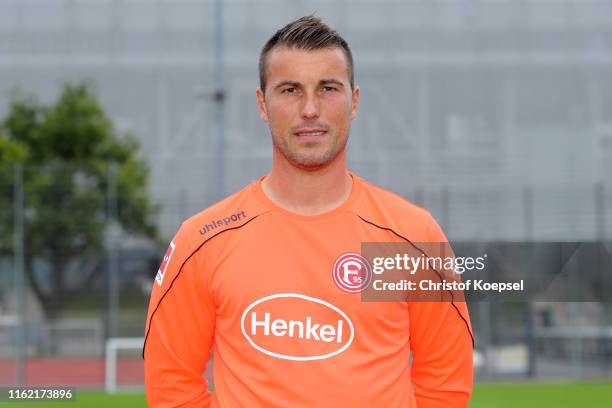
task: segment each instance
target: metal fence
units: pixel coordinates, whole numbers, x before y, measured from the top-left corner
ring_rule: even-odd
[[[91,385],[101,385],[104,378],[101,366],[107,339],[117,337],[139,337],[143,334],[149,290],[163,250],[152,240],[141,239],[119,231],[112,241],[106,238],[96,251],[84,250],[64,262],[61,302],[42,301],[36,292],[49,293],[59,288],[52,285],[59,271],[53,269],[49,248],[44,245],[35,250],[37,242],[47,243],[52,249],[56,231],[32,228],[33,210],[40,207],[28,193],[31,189],[19,168],[11,168],[0,189],[4,193],[0,210],[5,220],[4,233],[10,237],[0,260],[0,363],[3,367],[0,383],[33,382],[37,372],[49,371],[49,366],[37,366],[32,362],[40,359],[80,361],[84,364],[94,364],[92,370],[100,375],[88,379]],[[610,305],[595,303],[533,303],[481,301],[469,304],[476,340],[477,375],[483,378],[515,377],[574,378],[589,378],[612,375],[612,325]],[[591,186],[542,187],[526,185],[509,188],[490,186],[476,190],[458,187],[432,191],[423,186],[406,195],[433,211],[452,240],[505,238],[519,241],[546,240],[552,237],[562,240],[580,236],[587,240],[597,240],[610,234],[608,211],[612,206],[612,195],[603,184]],[[100,205],[91,213],[99,216],[104,235],[108,234],[110,213],[120,204],[111,202],[113,195],[110,186],[108,191],[100,191]],[[592,209],[579,214],[561,211],[560,200],[579,200]],[[58,190],[48,205],[53,208],[64,203],[67,198]],[[138,358],[137,352],[131,352],[131,359]],[[50,314],[49,307],[60,308]],[[135,362],[127,365],[133,371]],[[70,233],[79,235],[78,228]],[[27,235],[36,234],[36,240]]]
[[[52,361],[72,360],[74,364],[99,364],[98,370],[103,370],[101,363],[107,337],[143,335],[150,286],[162,253],[158,241],[129,234],[112,220],[113,214],[122,212],[121,203],[111,181],[104,190],[90,189],[87,194],[94,194],[86,200],[79,201],[86,190],[78,164],[67,173],[64,166],[54,174],[54,169],[48,170],[45,180],[60,180],[58,190],[42,188],[27,177],[41,181],[20,165],[8,166],[2,164],[0,171],[2,175],[0,210],[2,220],[0,267],[0,383],[8,384],[40,382],[47,383],[61,370],[67,376],[71,370],[53,366]],[[103,376],[90,379],[91,385],[102,384]],[[72,372],[78,382],[78,369]],[[66,187],[64,177],[71,177]]]

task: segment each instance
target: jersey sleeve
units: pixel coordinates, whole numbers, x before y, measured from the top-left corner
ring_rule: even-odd
[[[468,404],[473,388],[473,336],[467,306],[464,301],[450,301],[409,302],[410,326],[410,342],[412,353],[412,363],[411,374],[417,406],[421,408],[464,407]],[[446,237],[432,217],[428,235],[429,242],[447,242]]]
[[[214,303],[208,293],[206,279],[197,251],[192,249],[183,227],[172,240],[156,276],[151,294],[146,328],[143,354],[144,360],[146,396],[150,407],[210,407],[212,399],[204,373],[209,358],[214,334],[215,310]]]

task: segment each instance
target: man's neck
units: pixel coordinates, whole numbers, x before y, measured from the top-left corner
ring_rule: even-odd
[[[326,167],[311,171],[297,168],[283,159],[274,158],[271,171],[262,182],[262,188],[270,200],[283,209],[302,215],[315,215],[327,212],[341,206],[351,194],[353,181],[346,168],[346,157],[344,151]]]

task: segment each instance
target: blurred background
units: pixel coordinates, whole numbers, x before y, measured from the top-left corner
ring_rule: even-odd
[[[350,169],[432,211],[451,241],[608,241],[612,236],[612,23],[612,0],[347,0],[325,1],[233,0],[0,0],[0,385],[70,385],[110,390],[143,389],[141,350],[149,290],[167,243],[183,220],[269,171],[272,147],[268,130],[258,117],[255,95],[258,55],[265,41],[279,28],[295,18],[315,12],[346,38],[354,53],[356,82],[362,89],[360,112],[352,127],[349,149]],[[603,303],[531,303],[487,301],[469,304],[476,340],[476,382],[516,380],[610,380],[612,376],[612,307]]]

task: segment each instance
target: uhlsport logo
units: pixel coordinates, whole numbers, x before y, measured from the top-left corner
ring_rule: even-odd
[[[351,253],[345,253],[337,258],[333,266],[332,274],[334,281],[339,288],[347,292],[352,293],[360,292],[366,288],[370,283],[372,279],[372,275],[371,268],[367,260],[359,254]]]
[[[340,354],[350,346],[354,338],[354,327],[348,316],[337,307],[323,300],[295,293],[282,293],[268,296],[257,300],[252,303],[244,310],[241,320],[241,327],[243,335],[253,348],[269,356],[281,359],[299,361],[305,361],[326,359]]]
[[[169,262],[171,258],[175,248],[175,244],[171,241],[159,268],[155,279],[158,285],[161,286],[163,281],[164,276]]]

